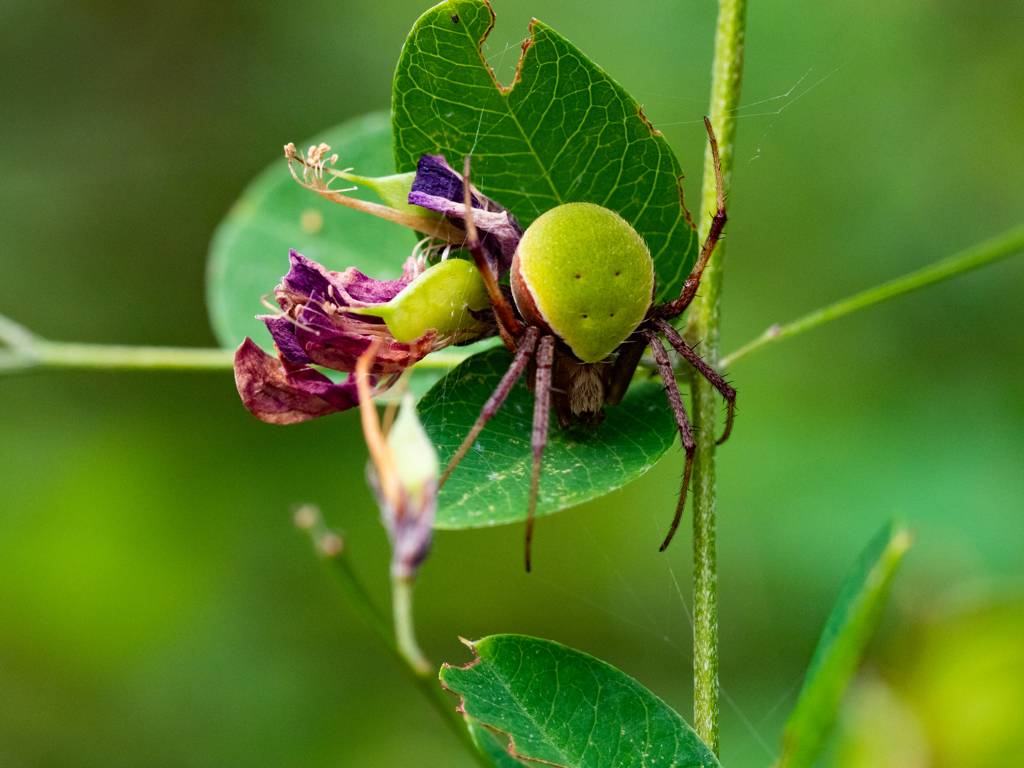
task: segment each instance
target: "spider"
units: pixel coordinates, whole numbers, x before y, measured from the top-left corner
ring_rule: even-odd
[[[695,264],[677,299],[654,305],[654,268],[647,246],[631,226],[614,212],[589,203],[568,203],[546,212],[530,226],[516,250],[511,269],[511,301],[499,284],[484,254],[472,216],[469,156],[464,168],[467,247],[484,281],[502,340],[514,359],[451,461],[440,481],[444,483],[501,405],[524,370],[535,396],[532,430],[533,463],[525,541],[525,571],[531,571],[531,545],[543,454],[547,441],[552,400],[557,419],[564,429],[574,422],[598,424],[604,416],[604,407],[620,403],[646,348],[650,349],[664,384],[686,456],[676,513],[660,551],[664,551],[674,536],[682,516],[696,445],[669,357],[660,335],[720,392],[729,409],[720,444],[728,438],[733,424],[736,391],[683,340],[669,320],[678,317],[690,304],[696,294],[705,267],[727,221],[717,142],[709,120],[705,118],[716,175],[717,209]]]

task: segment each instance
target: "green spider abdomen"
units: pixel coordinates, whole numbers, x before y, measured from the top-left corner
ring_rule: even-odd
[[[604,359],[632,333],[644,318],[652,301],[654,289],[653,262],[646,244],[631,226],[615,212],[591,203],[568,203],[547,211],[528,228],[519,245],[512,264],[511,283],[516,304],[527,322],[543,327],[563,340],[579,360],[594,364]]]

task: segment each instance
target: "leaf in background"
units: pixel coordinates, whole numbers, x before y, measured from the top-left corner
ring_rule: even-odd
[[[443,665],[441,679],[446,688],[462,697],[465,712],[485,725],[511,736],[510,750],[517,756],[571,768],[642,766],[658,767],[719,766],[718,760],[681,716],[639,683],[603,661],[553,642],[519,635],[495,635],[469,644],[478,659],[462,668]]]
[[[543,212],[562,203],[580,201],[597,203],[618,212],[644,237],[655,261],[659,299],[677,296],[696,256],[696,237],[684,208],[679,183],[683,171],[665,139],[643,117],[638,103],[573,45],[542,23],[534,20],[513,88],[499,86],[480,49],[495,20],[485,0],[449,0],[428,11],[416,23],[405,45],[395,74],[393,104],[396,168],[400,172],[414,171],[420,155],[442,153],[457,169],[466,155],[473,154],[473,183],[500,204],[509,208],[525,227]]]
[[[606,419],[596,428],[578,425],[564,431],[552,423],[544,459],[536,514],[549,514],[606,494],[641,476],[659,460],[674,442],[675,426],[664,390],[659,382],[635,383],[619,405],[607,409]],[[435,527],[452,529],[471,528],[522,521],[526,518],[532,467],[531,435],[534,398],[522,376],[495,417],[490,421],[440,492]],[[427,394],[418,407],[426,431],[437,448],[443,466],[452,457],[512,361],[511,355],[502,347],[478,354],[456,367]],[[666,527],[670,521],[672,509],[666,508]]]
[[[473,740],[480,752],[488,758],[496,768],[523,768],[525,763],[510,755],[497,734],[473,718],[467,716],[465,720],[468,729]]]
[[[405,228],[326,200],[295,182],[279,148],[268,148],[281,156],[250,184],[217,229],[209,252],[207,274],[207,301],[213,329],[222,346],[233,349],[248,335],[269,350],[272,343],[263,323],[253,316],[268,313],[259,300],[272,292],[288,269],[289,247],[333,270],[341,271],[353,265],[375,279],[396,279],[416,240]],[[326,141],[339,156],[339,168],[354,167],[357,173],[370,176],[394,174],[389,113],[379,111],[351,120],[299,145],[303,148]],[[374,192],[362,188],[347,195],[380,202]]]
[[[810,768],[818,756],[834,725],[842,697],[882,614],[897,566],[912,542],[909,532],[890,522],[866,547],[846,580],[817,645],[795,708],[786,725],[783,743],[783,751],[778,768]]]

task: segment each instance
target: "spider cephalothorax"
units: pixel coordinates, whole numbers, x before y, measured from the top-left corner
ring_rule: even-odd
[[[546,444],[551,404],[563,428],[576,421],[591,425],[603,419],[604,407],[621,401],[646,348],[650,348],[664,383],[687,457],[676,514],[661,550],[668,546],[681,518],[696,445],[668,355],[659,334],[719,391],[729,406],[723,441],[728,437],[732,423],[736,393],[683,339],[668,321],[680,315],[694,298],[705,266],[726,222],[726,216],[717,145],[709,122],[705,119],[714,159],[718,194],[717,209],[698,259],[677,300],[654,305],[654,266],[644,240],[618,214],[591,203],[569,203],[547,211],[531,225],[519,242],[510,270],[513,303],[502,291],[481,247],[473,221],[467,157],[464,176],[467,245],[485,282],[503,342],[515,358],[442,477],[442,484],[501,405],[524,370],[535,393],[532,442],[533,465],[526,537],[526,569],[530,571],[530,548],[543,452]]]

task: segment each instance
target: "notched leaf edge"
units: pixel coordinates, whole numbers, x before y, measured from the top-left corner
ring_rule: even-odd
[[[477,51],[483,65],[487,70],[497,89],[504,95],[510,93],[517,83],[521,81],[520,72],[528,50],[533,44],[534,24],[538,22],[537,18],[532,18],[528,28],[529,35],[521,44],[522,51],[517,65],[514,77],[511,84],[507,86],[501,84],[492,68],[483,53],[483,46],[496,25],[496,16],[489,0],[483,0],[490,15],[490,23],[483,35],[476,43]]]
[[[564,765],[526,756],[516,751],[514,736],[509,733],[488,724],[476,717],[478,723],[493,732],[509,738],[509,743],[506,752],[513,758],[546,765],[554,766],[554,768],[569,768]],[[459,636],[458,639],[471,650],[475,658],[463,666],[453,665],[446,662],[442,664],[442,674],[444,669],[469,670],[483,661],[475,647],[475,642]],[[439,675],[440,684],[445,691],[459,697],[460,703],[455,710],[466,717],[475,717],[466,712],[465,705],[465,697],[449,688],[445,683],[443,677]]]

